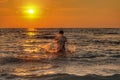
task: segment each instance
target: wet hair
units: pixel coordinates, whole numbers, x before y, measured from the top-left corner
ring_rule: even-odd
[[[61,30],[60,29],[59,34],[64,34],[64,32],[65,31]]]

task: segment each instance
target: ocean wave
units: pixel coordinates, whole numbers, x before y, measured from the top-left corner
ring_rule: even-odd
[[[0,79],[3,80],[9,80],[7,79],[16,80],[22,80],[20,79],[25,80],[120,80],[120,74],[116,74],[108,76],[102,76],[94,74],[90,74],[82,76],[80,76],[69,74],[53,74],[38,76],[40,75],[34,75],[20,76],[12,74],[0,74],[1,79],[0,77]]]
[[[40,36],[35,36],[35,38],[40,39],[54,39],[55,37],[56,36],[48,35],[44,35]]]
[[[119,39],[118,41],[116,41],[104,40],[91,40],[90,42],[94,43],[98,44],[96,43],[103,44],[112,44],[119,45],[120,43]]]

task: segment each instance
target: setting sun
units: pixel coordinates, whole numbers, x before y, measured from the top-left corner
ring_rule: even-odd
[[[35,10],[31,9],[29,9],[28,12],[30,14],[34,14],[35,12]]]
[[[42,12],[42,8],[41,10],[40,6],[36,6],[33,4],[28,5],[21,8],[23,9],[21,10],[23,13],[23,17],[25,18],[29,18],[27,19],[31,18],[34,19],[32,18],[36,19],[34,18],[39,18],[43,15],[41,14]]]
[[[0,22],[0,27],[4,28],[5,27],[11,28],[12,27],[24,27],[26,28],[31,27],[35,27],[39,28],[43,27],[48,28],[86,28],[105,28],[120,27],[120,0],[0,0],[0,18],[1,24]]]

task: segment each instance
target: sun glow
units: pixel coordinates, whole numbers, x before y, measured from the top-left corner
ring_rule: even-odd
[[[29,9],[28,12],[30,14],[34,14],[35,12],[35,10],[31,9]]]
[[[22,9],[24,17],[27,18],[38,18],[43,15],[40,13],[42,13],[42,9],[38,6],[31,5],[23,7],[23,11]]]

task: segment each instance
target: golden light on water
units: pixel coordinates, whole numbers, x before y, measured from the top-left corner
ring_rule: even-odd
[[[31,31],[35,31],[37,29],[33,28],[29,28],[26,30]]]
[[[35,31],[37,30],[34,28],[28,28],[27,30],[27,34],[28,36],[32,36],[36,35]]]
[[[27,35],[30,36],[35,36],[37,34],[34,32],[28,32]]]
[[[36,35],[36,29],[34,28],[27,28],[26,30],[26,34],[30,39],[27,40],[24,42],[29,43],[36,42],[36,40],[35,39],[31,39],[33,37]],[[27,46],[24,50],[25,52],[32,53],[36,53],[40,50],[39,49],[37,45],[30,44],[32,45],[25,44],[22,46]],[[32,11],[31,10],[31,12],[32,12]]]
[[[40,50],[37,48],[25,48],[24,51],[27,52],[32,53],[36,53]],[[35,47],[37,46],[32,46]]]
[[[37,77],[38,76],[39,77],[45,75],[49,75],[57,73],[57,71],[53,70],[48,70],[50,69],[55,65],[49,64],[45,64],[43,62],[41,66],[41,64],[37,64],[37,66],[35,65],[28,64],[24,64],[24,66],[22,66],[15,68],[14,72],[10,74],[22,77],[28,77],[29,75],[29,77],[33,75],[35,76],[33,77]],[[42,73],[41,71],[42,69]],[[33,64],[34,64],[34,63],[33,62]]]

